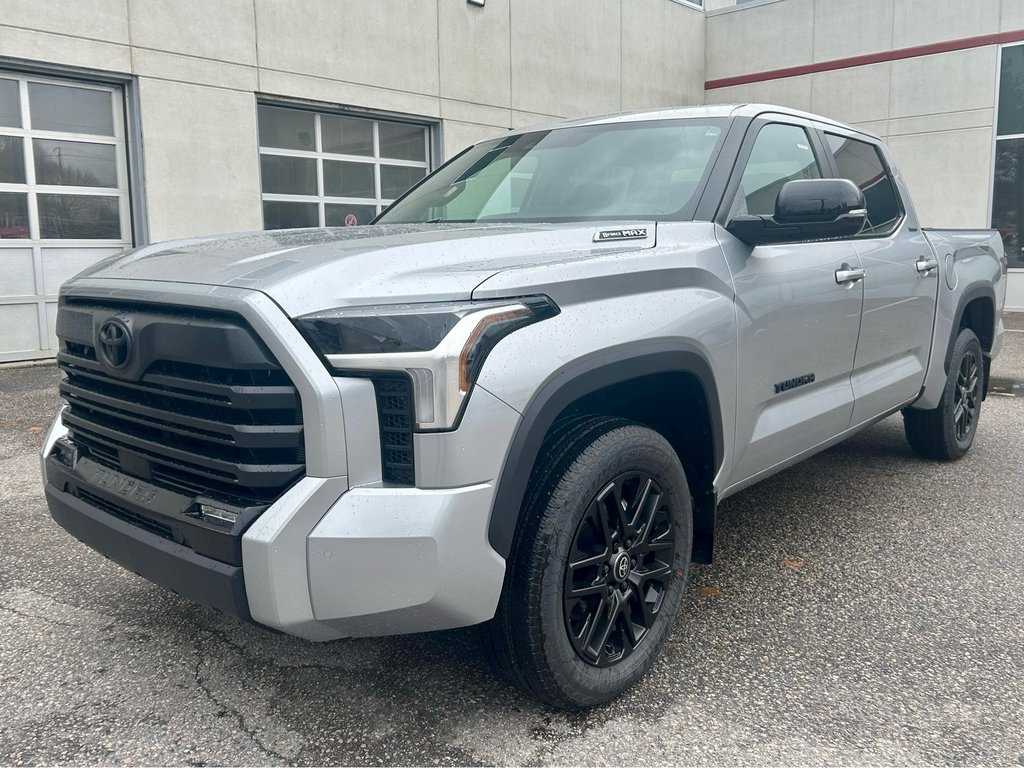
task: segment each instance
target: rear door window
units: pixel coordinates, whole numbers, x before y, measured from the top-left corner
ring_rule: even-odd
[[[828,146],[833,155],[839,176],[853,182],[864,194],[867,211],[867,223],[859,236],[882,236],[892,233],[902,217],[902,210],[893,180],[881,157],[878,147],[872,144],[847,137],[827,133]]]

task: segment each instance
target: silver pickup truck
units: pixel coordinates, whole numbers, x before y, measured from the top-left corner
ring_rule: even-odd
[[[149,245],[101,262],[62,287],[57,325],[63,406],[41,450],[46,496],[54,520],[83,542],[155,583],[218,610],[313,641],[478,625],[501,670],[554,706],[587,707],[612,699],[648,671],[672,627],[692,562],[710,562],[719,501],[899,411],[912,449],[927,459],[957,460],[975,440],[991,359],[1001,350],[1006,261],[995,231],[923,230],[893,159],[879,137],[824,118],[771,106],[747,105],[616,115],[512,132],[466,149],[394,203],[371,226],[253,233]]]

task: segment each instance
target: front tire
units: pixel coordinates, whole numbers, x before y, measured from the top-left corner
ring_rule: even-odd
[[[537,476],[524,510],[525,519],[510,560],[508,583],[495,619],[485,629],[492,650],[504,672],[527,691],[555,707],[588,708],[613,699],[639,680],[651,667],[672,626],[685,587],[692,543],[692,507],[685,473],[672,446],[656,431],[628,422],[593,417],[578,419],[562,427],[542,456],[547,468]]]
[[[931,410],[916,410],[909,408],[903,411],[905,434],[912,449],[922,457],[939,460],[956,460],[965,455],[973,443],[981,411],[984,376],[983,352],[976,334],[970,329],[963,329],[956,338],[950,358],[949,369],[942,397],[937,407]]]

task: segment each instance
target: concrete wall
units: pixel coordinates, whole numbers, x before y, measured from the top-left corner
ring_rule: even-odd
[[[709,90],[705,93],[707,102],[764,101],[805,109],[863,126],[886,137],[909,184],[924,224],[950,226],[988,226],[998,46],[989,46]],[[1024,3],[1019,0],[860,0],[856,3],[840,3],[833,0],[783,0],[710,12],[707,18],[707,80],[713,80],[912,47],[1024,28]]]
[[[492,0],[482,9],[460,0],[229,0],[0,0],[0,56],[138,75],[148,221],[152,240],[261,227],[255,103],[258,94],[414,115],[440,121],[445,155],[508,129],[556,118],[630,109],[699,103],[703,100],[704,18],[701,11],[667,0],[587,0],[585,7],[575,0]]]

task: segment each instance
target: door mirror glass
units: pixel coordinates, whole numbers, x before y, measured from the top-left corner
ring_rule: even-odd
[[[740,215],[733,218],[726,229],[750,245],[850,238],[858,234],[866,222],[865,198],[855,184],[845,179],[806,179],[786,182],[779,191],[773,216]]]

